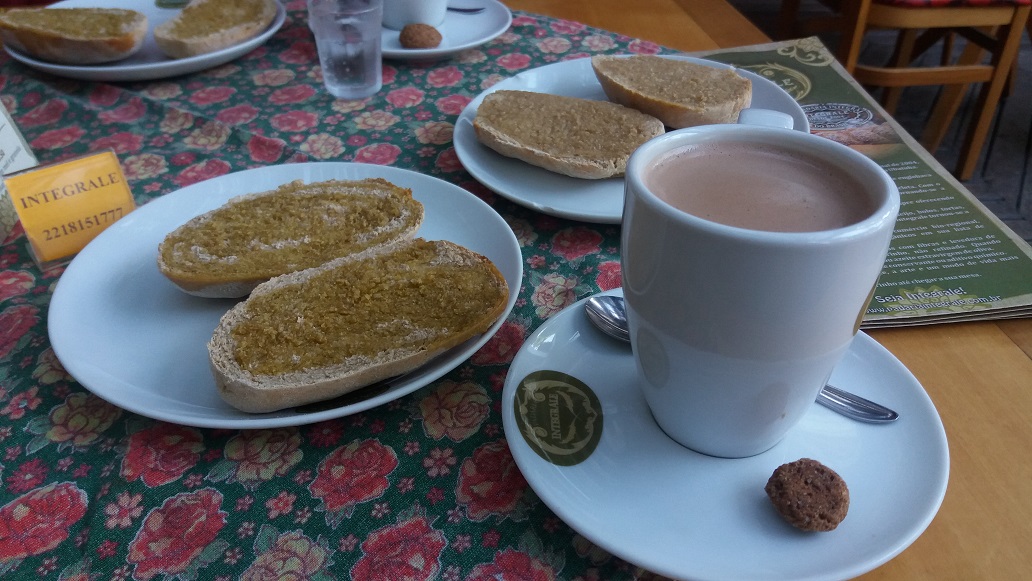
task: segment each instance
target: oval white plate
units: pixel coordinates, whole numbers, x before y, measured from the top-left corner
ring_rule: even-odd
[[[385,58],[420,60],[444,59],[460,52],[488,42],[500,35],[508,29],[512,20],[512,14],[506,6],[496,0],[469,0],[455,3],[455,7],[483,7],[484,11],[474,14],[464,14],[452,11],[447,12],[444,23],[439,27],[442,37],[441,45],[430,49],[407,49],[402,47],[399,40],[400,31],[386,28],[382,28],[381,39],[382,53]]]
[[[421,388],[462,363],[494,335],[515,303],[522,279],[522,259],[518,241],[506,222],[487,204],[462,188],[423,174],[392,167],[349,163],[305,163],[264,167],[225,175],[189,186],[143,205],[104,231],[76,256],[59,280],[50,304],[48,326],[53,349],[67,371],[88,390],[114,404],[144,416],[192,426],[243,429],[300,425],[355,413],[386,403]],[[509,283],[510,295],[505,313],[485,334],[471,339],[390,386],[388,390],[352,404],[338,402],[264,414],[246,414],[224,403],[218,395],[209,368],[206,345],[219,319],[236,301],[204,299],[185,294],[160,274],[156,265],[158,245],[168,232],[195,216],[215,208],[238,194],[268,190],[293,180],[361,179],[376,176],[413,190],[414,197],[424,204],[425,218],[418,235],[424,238],[449,240],[489,257]]]
[[[487,94],[499,90],[520,90],[599,100],[607,99],[594,74],[588,57],[543,66],[525,71],[496,84],[479,95],[467,105],[457,120],[453,137],[456,152],[462,164],[473,177],[492,190],[514,202],[546,214],[593,223],[620,223],[623,209],[623,178],[596,180],[577,179],[556,173],[499,154],[477,142],[473,124],[477,109]],[[808,119],[799,104],[787,93],[772,82],[746,70],[738,70],[753,82],[752,107],[780,111],[793,116],[795,130],[809,131]],[[690,57],[663,55],[668,58],[675,58],[721,68],[734,68],[725,64]]]
[[[149,31],[140,50],[128,58],[110,63],[86,66],[61,65],[36,59],[8,47],[4,47],[12,58],[36,69],[56,75],[79,80],[111,82],[139,81],[164,78],[196,72],[223,64],[246,54],[268,40],[284,23],[286,15],[283,6],[277,2],[277,13],[272,24],[261,34],[242,43],[206,54],[180,59],[170,59],[159,49],[153,38],[153,28],[177,15],[180,9],[165,9],[157,7],[154,0],[65,0],[48,6],[48,8],[97,7],[132,9],[144,13],[148,18]]]
[[[586,318],[581,301],[549,319],[528,338],[510,366],[502,396],[504,432],[517,465],[540,498],[568,525],[608,552],[660,575],[681,579],[756,579],[792,581],[846,579],[861,575],[888,561],[916,540],[934,518],[946,492],[949,464],[946,435],[936,409],[918,381],[893,355],[861,332],[831,377],[832,383],[897,410],[901,416],[895,423],[878,425],[856,422],[816,405],[783,441],[767,452],[745,459],[723,459],[698,454],[673,442],[658,428],[636,384],[634,364],[629,346],[601,334]],[[541,370],[561,371],[582,381],[597,395],[601,409],[601,438],[595,451],[578,465],[559,466],[544,460],[526,442],[515,419],[513,400],[518,385],[529,373]],[[763,489],[775,467],[807,456],[822,462],[843,476],[851,493],[847,517],[833,532],[804,534],[779,518]]]

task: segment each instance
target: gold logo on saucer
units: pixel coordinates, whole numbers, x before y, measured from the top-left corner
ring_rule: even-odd
[[[557,371],[541,370],[530,374],[521,381],[514,396],[514,412],[520,431],[528,445],[541,457],[547,461],[560,466],[570,466],[580,463],[591,455],[600,441],[603,427],[603,417],[600,403],[596,395],[586,384],[572,376]]]

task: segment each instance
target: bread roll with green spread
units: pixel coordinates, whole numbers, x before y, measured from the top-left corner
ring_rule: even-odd
[[[411,371],[450,349],[489,329],[505,311],[509,294],[506,281],[490,259],[451,242],[416,239],[387,248],[379,248],[338,259],[318,267],[277,277],[257,287],[249,297],[224,314],[208,345],[211,367],[220,396],[229,404],[245,412],[269,412],[337,397],[375,382]]]
[[[297,180],[269,191],[242,195],[213,210],[192,219],[166,236],[158,248],[158,267],[162,273],[185,292],[198,296],[214,298],[244,297],[257,285],[279,275],[320,265],[336,258],[359,253],[372,248],[390,246],[414,237],[423,220],[423,205],[413,198],[411,190],[399,187],[383,179],[373,178],[355,181],[331,180],[306,184]]]

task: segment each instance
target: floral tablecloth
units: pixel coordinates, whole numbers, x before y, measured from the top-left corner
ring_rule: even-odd
[[[474,357],[438,381],[390,404],[335,420],[289,428],[241,431],[194,428],[156,421],[124,411],[91,394],[65,372],[48,343],[47,307],[62,270],[40,272],[31,257],[20,225],[0,245],[0,577],[56,579],[622,579],[650,575],[595,548],[555,516],[530,489],[510,455],[502,429],[500,394],[507,366],[527,335],[549,316],[590,293],[619,285],[618,228],[573,222],[538,214],[498,198],[463,171],[451,143],[453,125],[466,103],[498,80],[546,63],[599,53],[662,52],[659,46],[576,24],[517,12],[510,30],[493,42],[441,62],[385,61],[383,89],[372,99],[357,102],[333,100],[323,88],[303,0],[291,0],[284,27],[264,46],[229,64],[195,74],[149,82],[112,84],[75,81],[43,74],[0,55],[0,97],[41,162],[48,163],[107,148],[115,150],[139,204],[202,180],[252,167],[307,161],[353,161],[406,167],[460,185],[492,204],[518,235],[527,272],[517,305],[497,335]]]

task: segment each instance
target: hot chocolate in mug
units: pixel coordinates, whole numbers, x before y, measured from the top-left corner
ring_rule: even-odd
[[[746,457],[772,448],[804,416],[854,338],[883,266],[899,207],[899,194],[893,181],[875,162],[847,147],[805,132],[748,125],[710,125],[673,131],[645,143],[630,158],[626,173],[621,255],[624,291],[638,381],[657,423],[672,439],[698,452],[723,457]]]

